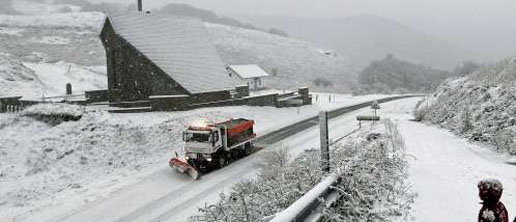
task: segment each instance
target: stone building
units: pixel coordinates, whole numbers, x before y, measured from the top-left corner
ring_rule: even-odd
[[[255,64],[251,64],[247,65],[231,65],[227,67],[230,76],[238,80],[246,82],[250,90],[257,90],[265,88],[265,84],[264,79],[268,77],[268,73]]]
[[[118,103],[140,101],[147,101],[151,98],[187,98],[188,103],[199,103],[231,99],[231,92],[235,87],[246,83],[231,78],[228,74],[223,63],[211,41],[209,34],[201,20],[192,18],[181,18],[169,15],[135,12],[107,16],[103,25],[100,37],[106,51],[108,82],[108,96],[111,103]]]

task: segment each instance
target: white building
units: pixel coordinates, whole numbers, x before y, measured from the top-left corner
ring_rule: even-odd
[[[247,82],[248,85],[250,90],[254,90],[263,89],[265,86],[264,82],[264,78],[269,76],[270,75],[258,66],[259,65],[253,64],[250,64],[246,65],[231,65],[227,67],[230,77],[239,79]]]

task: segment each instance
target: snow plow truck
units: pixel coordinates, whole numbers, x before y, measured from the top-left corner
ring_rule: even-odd
[[[251,151],[253,147],[252,141],[257,137],[253,129],[254,121],[246,119],[241,118],[237,119],[232,119],[222,122],[211,124],[195,124],[191,125],[183,132],[184,150],[184,157],[181,158],[177,156],[169,160],[169,166],[183,173],[187,173],[196,180],[199,176],[199,174],[215,168],[221,168],[225,166],[235,159],[248,155]]]

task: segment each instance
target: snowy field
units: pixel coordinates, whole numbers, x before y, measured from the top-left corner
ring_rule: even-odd
[[[214,121],[240,117],[254,119],[256,123],[256,133],[262,134],[291,123],[317,114],[321,110],[368,101],[383,96],[368,96],[352,97],[342,96],[340,103],[318,104],[296,108],[250,107],[230,107],[208,108],[182,112],[162,112],[123,114],[113,114],[90,107],[85,110],[82,119],[76,122],[66,122],[54,127],[28,117],[11,114],[0,114],[0,187],[0,211],[8,218],[14,218],[50,208],[58,208],[63,205],[80,206],[103,197],[148,175],[167,164],[174,151],[179,151],[182,145],[180,132],[190,123],[199,119]]]

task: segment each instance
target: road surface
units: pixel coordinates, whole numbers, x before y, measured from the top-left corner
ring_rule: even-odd
[[[488,148],[473,144],[442,129],[420,123],[409,121],[410,115],[400,115],[398,119],[398,127],[405,140],[408,154],[412,156],[409,167],[409,178],[418,196],[414,206],[415,210],[414,221],[422,222],[445,221],[477,221],[478,213],[481,207],[476,186],[479,180],[487,178],[497,178],[504,184],[504,190],[502,201],[509,211],[510,221],[514,219],[516,211],[516,165],[506,164],[506,157],[495,152]]]

